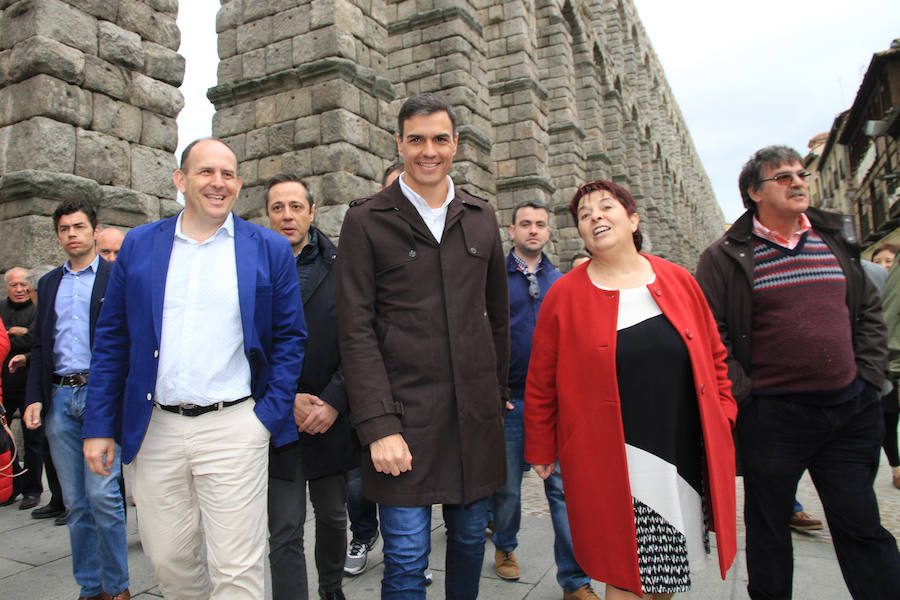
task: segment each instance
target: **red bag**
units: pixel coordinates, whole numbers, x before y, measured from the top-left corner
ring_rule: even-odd
[[[6,413],[1,402],[0,405],[0,502],[4,502],[12,496],[14,487],[13,482],[13,465],[16,459],[16,449],[15,442],[6,420]]]

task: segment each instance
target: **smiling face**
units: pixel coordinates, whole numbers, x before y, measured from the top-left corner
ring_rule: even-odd
[[[237,174],[237,161],[233,152],[224,144],[216,140],[202,140],[192,148],[184,168],[175,171],[173,178],[176,188],[184,195],[185,201],[184,217],[204,226],[218,226],[223,223],[234,206],[243,181]]]
[[[91,224],[87,215],[83,211],[79,210],[72,213],[60,216],[57,228],[57,232],[60,243],[72,263],[80,263],[83,257],[88,263],[93,259],[95,252],[95,242],[98,232]]]
[[[793,218],[797,218],[809,207],[809,192],[807,182],[797,175],[806,171],[800,161],[791,163],[783,163],[777,166],[765,165],[762,171],[762,181],[780,175],[788,174],[792,176],[789,185],[782,185],[775,181],[766,181],[759,185],[758,189],[748,188],[748,194],[757,205],[757,215],[761,223],[770,227],[770,223],[775,223]]]
[[[397,135],[398,152],[404,163],[404,182],[426,199],[436,190],[443,189],[457,149],[458,135],[454,135],[452,121],[444,110],[426,115],[414,115],[404,121],[402,135]]]
[[[315,205],[310,205],[305,187],[301,183],[289,181],[275,184],[268,190],[267,199],[267,212],[271,229],[280,233],[289,239],[296,256],[308,242],[308,233],[315,214]]]
[[[638,229],[639,219],[637,212],[629,215],[621,203],[607,190],[592,192],[582,197],[579,201],[577,212],[578,231],[588,252],[593,256],[606,251],[620,249],[634,248],[634,241],[633,234]]]

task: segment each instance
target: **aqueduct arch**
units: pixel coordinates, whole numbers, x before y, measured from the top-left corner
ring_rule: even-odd
[[[236,210],[248,218],[263,218],[262,183],[279,170],[294,170],[308,179],[320,205],[317,220],[327,234],[336,235],[349,200],[372,192],[383,168],[395,158],[395,109],[409,94],[439,92],[459,110],[460,144],[453,175],[456,182],[494,202],[504,224],[514,203],[530,198],[550,203],[557,228],[553,252],[564,263],[581,245],[564,207],[579,182],[603,176],[628,186],[638,200],[654,252],[692,267],[700,251],[721,233],[724,220],[662,69],[630,0],[366,0],[223,0],[216,21],[219,54],[218,83],[207,94],[216,107],[212,134],[229,142],[238,155],[244,187]],[[102,223],[130,227],[177,211],[172,183],[184,61],[178,54],[177,0],[0,0],[0,272],[15,264],[32,265],[60,260],[49,216],[58,200],[76,194],[97,200]]]

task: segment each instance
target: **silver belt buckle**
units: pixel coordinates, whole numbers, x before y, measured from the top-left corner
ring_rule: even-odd
[[[179,413],[180,415],[184,415],[184,409],[191,410],[198,407],[198,405],[190,403],[186,404],[179,405]]]

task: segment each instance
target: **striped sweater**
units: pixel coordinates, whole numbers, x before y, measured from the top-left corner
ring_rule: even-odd
[[[819,235],[810,229],[793,250],[754,236],[754,260],[752,375],[755,393],[789,393],[839,390],[853,382],[857,370],[853,351],[851,325],[846,299],[846,278],[837,259]]]

